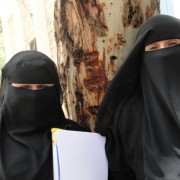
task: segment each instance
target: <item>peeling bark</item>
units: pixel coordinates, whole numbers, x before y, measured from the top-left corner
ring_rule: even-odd
[[[56,0],[54,12],[55,24],[55,35],[58,52],[57,51],[59,76],[63,91],[64,101],[64,107],[67,117],[73,119],[83,126],[93,130],[98,108],[103,98],[106,87],[124,58],[128,53],[137,31],[147,17],[159,12],[159,5],[157,0],[146,0],[146,3],[142,0],[80,0]]]
[[[160,14],[160,0],[156,1],[158,0],[151,0],[150,5],[149,4],[146,8],[146,14],[145,12],[146,17],[146,20],[151,16],[153,15],[155,10],[157,9],[157,10]]]
[[[142,8],[140,2],[141,1],[130,0],[126,0],[124,3],[123,8],[124,12],[123,13],[123,17],[124,27],[131,26],[134,28],[138,28],[139,27],[142,25],[144,19],[143,14]]]

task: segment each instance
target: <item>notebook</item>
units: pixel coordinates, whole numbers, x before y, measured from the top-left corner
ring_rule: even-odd
[[[54,176],[54,180],[108,180],[108,165],[104,147],[105,145],[105,137],[104,137],[97,133],[73,131],[57,129],[52,129],[53,145],[53,162]]]

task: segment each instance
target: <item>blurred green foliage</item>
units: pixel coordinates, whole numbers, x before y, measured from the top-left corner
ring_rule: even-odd
[[[3,39],[3,30],[1,20],[0,21],[0,71],[4,65],[6,61],[6,57],[4,44]],[[0,73],[0,83],[1,81],[1,71]]]

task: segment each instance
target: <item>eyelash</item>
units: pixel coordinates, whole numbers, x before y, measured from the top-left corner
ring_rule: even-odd
[[[158,46],[153,46],[149,48],[151,50],[158,49]]]
[[[172,42],[167,44],[170,46],[177,45],[179,43],[175,42]]]

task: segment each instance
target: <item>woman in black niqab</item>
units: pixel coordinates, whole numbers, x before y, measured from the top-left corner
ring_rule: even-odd
[[[172,39],[180,39],[180,20],[167,15],[159,15],[150,18],[141,28],[139,32],[133,49],[109,85],[98,113],[98,117],[96,125],[96,131],[107,137],[106,150],[109,166],[109,180],[161,180],[176,180],[180,179],[180,103],[180,46],[179,44],[166,48],[148,51],[145,51],[145,47],[155,42]]]
[[[10,61],[6,64],[2,70],[2,80],[0,96],[1,105],[0,112],[0,180],[53,180],[52,148],[51,133],[51,128],[55,127],[74,130],[84,130],[74,122],[69,120],[66,120],[60,104],[60,93],[61,91],[56,67],[53,61],[48,57],[42,53],[35,51],[23,51],[13,56]],[[39,84],[39,88],[35,90],[29,88],[28,84]],[[23,84],[23,86],[17,87],[12,84]],[[42,86],[45,84],[52,85],[48,87]]]

